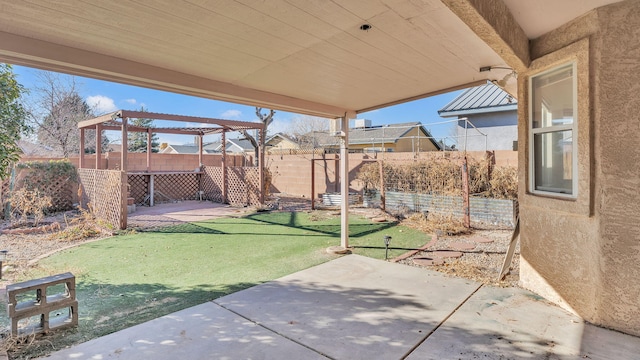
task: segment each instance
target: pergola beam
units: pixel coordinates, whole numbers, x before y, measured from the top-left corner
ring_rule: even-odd
[[[80,128],[89,128],[93,127],[98,124],[101,124],[115,120],[117,116],[117,112],[113,112],[108,114],[102,115],[92,119],[81,121],[78,123],[77,127]]]
[[[162,120],[184,122],[191,122],[218,125],[233,130],[234,127],[238,127],[244,129],[263,129],[265,124],[242,121],[230,120],[211,118],[187,116],[168,114],[134,111],[122,110],[118,113],[118,117],[123,118],[147,118],[157,120]]]
[[[214,134],[212,133],[206,133],[201,131],[191,130],[169,129],[163,128],[145,128],[141,127],[129,126],[128,129],[129,132],[141,132],[146,133],[150,129],[152,130],[152,133],[173,134],[186,135],[199,135]],[[103,130],[121,131],[121,125],[116,126],[114,125],[103,125]]]

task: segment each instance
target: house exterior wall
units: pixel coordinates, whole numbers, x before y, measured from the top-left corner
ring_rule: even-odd
[[[436,151],[438,150],[431,140],[427,138],[425,134],[418,128],[415,128],[410,131],[404,136],[396,142],[395,146],[394,151],[399,152],[415,152]]]
[[[531,45],[532,63],[528,71],[519,76],[519,131],[519,170],[521,229],[521,266],[520,273],[522,285],[571,310],[590,322],[634,335],[640,335],[640,243],[640,166],[640,121],[638,113],[640,101],[640,0],[628,0],[597,9],[533,41]],[[578,130],[576,138],[578,142],[578,196],[573,200],[533,195],[527,191],[529,173],[528,122],[528,83],[530,76],[571,60],[577,61]]]
[[[468,151],[513,150],[513,142],[518,140],[517,124],[518,124],[517,110],[509,111],[475,114],[471,114],[466,116],[471,123],[481,132],[487,135],[485,144],[485,136],[480,135],[472,126],[467,125],[466,147]],[[457,127],[457,146],[460,150],[464,150],[465,136],[465,120],[459,120]]]
[[[266,144],[267,146],[268,151],[277,150],[277,151],[282,150],[297,149],[300,147],[297,143],[287,140],[280,138],[275,138]]]

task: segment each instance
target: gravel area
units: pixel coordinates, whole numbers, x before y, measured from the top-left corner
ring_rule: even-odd
[[[509,287],[518,286],[519,276],[519,242],[516,248],[515,253],[510,267],[510,271],[503,281],[498,280],[499,273],[503,265],[512,234],[512,230],[479,230],[475,229],[469,234],[450,236],[438,236],[436,241],[427,249],[399,262],[410,266],[423,267],[450,275],[469,279],[486,284],[503,287]],[[415,263],[414,258],[439,258],[433,255],[435,251],[454,251],[461,252],[462,256],[458,258],[443,258],[444,263],[440,265],[422,266]],[[459,244],[469,244],[475,246],[473,250],[461,250]]]

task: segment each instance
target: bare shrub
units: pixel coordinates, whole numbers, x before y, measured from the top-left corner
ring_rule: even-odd
[[[518,177],[517,168],[508,166],[506,167],[499,167],[494,169],[492,175],[490,182],[490,195],[491,197],[507,199],[516,199],[518,192]]]
[[[13,191],[9,200],[12,208],[11,214],[12,222],[17,223],[29,223],[29,217],[32,217],[34,226],[38,225],[40,221],[44,218],[46,209],[52,206],[52,201],[51,197],[43,194],[38,190],[29,190],[25,188],[23,188]]]
[[[408,164],[383,163],[383,168],[385,189],[390,191],[411,192],[426,194],[458,196],[462,195],[462,167],[459,159],[443,159],[435,161],[426,161]],[[512,167],[498,167],[493,169],[490,180],[490,162],[485,159],[479,161],[472,159],[468,159],[469,187],[470,194],[501,198],[513,199],[517,198],[517,169]],[[361,167],[357,174],[357,178],[363,182],[365,191],[376,189],[380,190],[380,183],[379,164],[371,163]]]

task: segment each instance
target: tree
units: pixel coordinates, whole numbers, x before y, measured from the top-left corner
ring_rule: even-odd
[[[147,151],[147,141],[148,135],[144,132],[130,132],[127,137],[128,147],[129,152],[139,152],[143,153]],[[135,118],[130,121],[130,125],[135,126],[147,128],[152,127],[153,120],[145,118]],[[152,152],[156,154],[159,150],[159,140],[157,134],[152,133],[151,142]],[[143,112],[149,111],[141,106],[140,111]]]
[[[258,139],[250,134],[247,130],[240,130],[247,140],[249,140],[254,148],[254,162],[257,167],[259,160],[259,150],[260,148],[264,154],[265,148],[265,144],[266,140],[264,136],[258,136]],[[263,114],[262,111],[263,109],[259,107],[256,107],[256,115],[260,121],[264,125],[264,129],[263,134],[267,133],[268,126],[273,122],[273,117],[275,114],[274,110],[270,109],[268,114]]]
[[[43,145],[50,147],[54,151],[66,157],[79,153],[80,145],[80,132],[77,125],[80,121],[90,119],[94,117],[93,109],[83,100],[78,91],[78,86],[73,76],[65,76],[55,73],[45,71],[36,73],[37,83],[34,89],[34,96],[30,111],[32,120],[36,128],[38,141]],[[96,137],[95,130],[85,131],[85,153],[92,153],[96,151],[95,141]],[[108,145],[109,139],[103,135],[101,145],[103,152]]]
[[[316,117],[303,115],[293,118],[291,124],[291,136],[298,144],[302,148],[312,148],[318,145],[317,140],[318,136],[324,139],[330,130],[330,120],[325,118]]]
[[[21,101],[21,98],[26,92],[25,88],[17,82],[16,77],[10,65],[6,64],[0,64],[0,170],[0,178],[5,179],[8,175],[10,166],[19,160],[20,149],[17,143],[20,139],[22,135],[27,133],[31,130],[27,123],[28,113]]]

